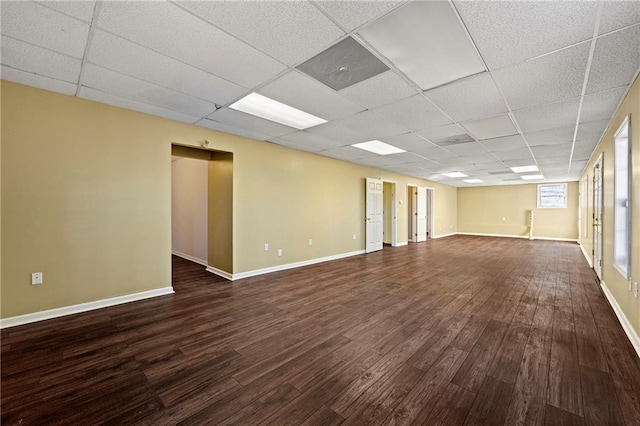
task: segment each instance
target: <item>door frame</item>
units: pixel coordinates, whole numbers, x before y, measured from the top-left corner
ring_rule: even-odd
[[[431,187],[426,187],[427,191],[427,216],[428,220],[427,227],[427,240],[432,239],[435,225],[435,219],[434,221],[435,213],[435,188]]]
[[[593,235],[593,247],[592,251],[593,257],[593,267],[599,279],[602,280],[603,237],[603,218],[604,214],[603,195],[603,177],[604,173],[603,166],[603,153],[601,153],[596,160],[593,166],[593,215],[592,219]],[[599,184],[596,188],[596,173],[599,177]],[[596,226],[600,226],[598,232],[596,232]],[[596,253],[598,256],[596,259]]]
[[[383,221],[384,217],[383,212],[384,203],[383,196],[383,182],[381,178],[365,177],[365,233],[364,244],[366,253],[382,250],[383,246]],[[379,235],[375,225],[378,221],[378,217],[380,218],[379,222],[380,230]],[[370,184],[374,184],[376,188],[370,191]],[[371,210],[372,204],[375,204],[374,212]],[[375,233],[372,231],[376,229]],[[380,188],[378,190],[378,184]]]
[[[394,248],[398,246],[397,233],[397,182],[392,180],[382,179],[383,185],[383,191],[384,189],[384,184],[387,183],[392,186],[392,192],[391,201],[392,205],[391,218],[391,244]],[[383,221],[385,221],[385,213],[383,209]]]

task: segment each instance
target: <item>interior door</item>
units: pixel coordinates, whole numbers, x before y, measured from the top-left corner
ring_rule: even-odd
[[[426,241],[427,237],[427,192],[426,188],[422,187],[418,187],[417,190],[416,217],[417,221],[416,232],[416,242]]]
[[[381,179],[370,178],[366,178],[366,209],[365,252],[369,253],[383,248],[383,184]]]
[[[602,191],[602,177],[603,169],[602,165],[603,159],[601,154],[594,166],[593,189],[593,204],[594,208],[593,213],[593,263],[594,269],[598,277],[602,280],[602,234],[603,214]]]

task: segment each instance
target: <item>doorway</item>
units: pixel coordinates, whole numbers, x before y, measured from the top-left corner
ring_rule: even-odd
[[[427,240],[428,230],[428,220],[427,213],[428,209],[427,192],[427,188],[418,186],[408,185],[407,193],[408,203],[408,242],[421,242]]]
[[[384,225],[383,230],[383,243],[393,246],[397,246],[397,220],[396,183],[392,181],[383,181],[383,221]]]
[[[383,183],[381,179],[373,178],[366,178],[366,187],[365,202],[366,206],[365,229],[365,252],[368,253],[375,251],[382,250],[383,246]]]
[[[602,259],[603,243],[602,239],[603,215],[602,189],[603,169],[603,155],[601,154],[596,161],[593,171],[593,241],[593,267],[599,279],[602,280]]]

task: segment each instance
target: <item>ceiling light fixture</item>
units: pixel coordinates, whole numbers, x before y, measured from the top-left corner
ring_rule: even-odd
[[[539,170],[537,166],[533,165],[529,165],[531,166],[523,166],[511,167],[510,169],[515,173],[534,172]]]
[[[454,178],[468,177],[468,175],[461,172],[448,172],[447,173],[443,173],[441,174],[447,177]]]
[[[522,179],[527,180],[533,180],[544,179],[544,176],[540,174],[536,174],[538,175],[525,175],[521,176]]]
[[[254,92],[231,104],[229,108],[292,127],[301,130],[327,122],[328,121],[318,117],[264,96]]]
[[[471,183],[482,183],[483,181],[479,179],[467,179],[465,180],[464,181],[464,182]]]
[[[387,155],[407,152],[405,150],[383,142],[378,140],[369,141],[350,145],[353,147],[357,148],[377,154],[382,155]]]

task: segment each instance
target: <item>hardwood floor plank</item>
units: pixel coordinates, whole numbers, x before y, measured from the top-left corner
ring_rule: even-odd
[[[86,424],[192,425],[197,424],[429,424],[640,424],[640,362],[578,246],[570,243],[467,236],[455,236],[230,282],[209,273],[201,266],[177,257],[172,258],[174,294],[0,330],[1,421],[3,425]]]

